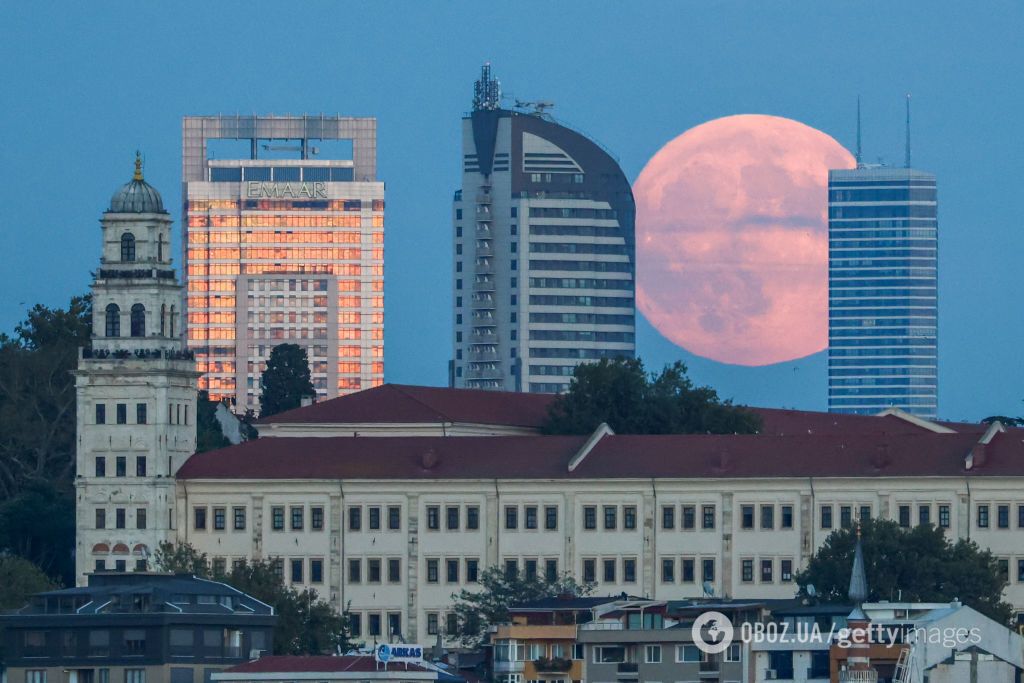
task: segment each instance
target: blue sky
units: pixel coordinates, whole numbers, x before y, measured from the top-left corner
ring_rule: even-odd
[[[853,148],[855,96],[863,97],[865,160],[902,161],[903,93],[914,96],[914,166],[937,173],[940,190],[940,414],[951,419],[1024,413],[1024,373],[1021,260],[1024,238],[1018,204],[1024,163],[1024,86],[1018,72],[1024,60],[1024,5],[1018,2],[961,3],[953,2],[461,2],[55,2],[0,2],[0,71],[5,92],[0,109],[0,226],[4,246],[0,253],[0,330],[10,331],[32,302],[61,305],[73,294],[85,291],[98,260],[98,219],[113,191],[129,178],[135,148],[145,150],[147,179],[161,190],[177,224],[180,201],[180,120],[184,114],[333,113],[378,117],[378,175],[387,183],[386,254],[386,380],[443,385],[450,351],[450,198],[459,181],[459,125],[481,62],[491,60],[507,95],[555,101],[555,115],[611,148],[632,180],[662,144],[696,124],[733,113],[766,113],[794,118],[828,133]],[[693,357],[638,322],[638,350],[650,367],[683,358],[696,379],[743,403],[825,409],[824,355],[761,369],[727,366]]]

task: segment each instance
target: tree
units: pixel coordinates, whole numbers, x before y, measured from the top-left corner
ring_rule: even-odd
[[[265,560],[254,560],[235,565],[221,573],[212,569],[208,556],[188,544],[174,544],[164,542],[154,552],[154,564],[158,570],[192,574],[198,577],[221,581],[273,607],[278,619],[275,626],[274,655],[331,654],[351,650],[348,614],[339,614],[328,602],[319,598],[315,591],[307,589],[300,592],[284,584],[276,563],[277,559]]]
[[[711,387],[696,387],[688,377],[685,364],[677,362],[664,368],[660,374],[646,372],[641,360],[629,358],[586,363],[576,366],[568,391],[552,403],[543,431],[548,434],[589,434],[604,421],[618,434],[712,433],[717,434],[756,433],[761,424],[758,416],[719,398]]]
[[[0,548],[20,556],[38,567],[48,575],[70,584],[74,579],[75,510],[73,497],[59,490],[50,482],[32,481],[18,494],[0,504]]]
[[[921,525],[907,529],[890,520],[871,519],[861,525],[862,543],[870,600],[892,600],[899,596],[905,601],[948,602],[956,599],[997,621],[1006,624],[1010,621],[1011,607],[1001,599],[1008,580],[990,551],[980,549],[974,542],[961,539],[954,544],[947,539],[942,529],[929,525]],[[798,573],[796,578],[801,594],[807,596],[807,586],[813,584],[820,599],[826,602],[846,603],[856,543],[856,530],[843,528],[830,534],[804,571]]]
[[[196,425],[197,429],[197,437],[196,452],[199,453],[225,447],[232,444],[224,434],[220,423],[216,415],[218,403],[209,399],[208,391],[202,390],[198,392]]]
[[[592,584],[580,584],[568,572],[551,580],[539,575],[528,577],[521,572],[510,573],[495,565],[483,571],[479,578],[480,587],[476,589],[465,589],[453,595],[455,612],[460,626],[460,640],[466,647],[477,648],[487,641],[491,626],[508,622],[510,617],[509,609],[514,604],[533,601],[565,594],[580,596],[589,595],[593,588]]]
[[[265,417],[299,407],[303,397],[315,395],[311,380],[307,355],[305,349],[295,344],[282,344],[273,348],[261,379],[260,416]]]
[[[53,581],[37,566],[31,562],[21,557],[10,555],[0,555],[0,611],[22,608],[33,594],[56,589],[60,586]]]

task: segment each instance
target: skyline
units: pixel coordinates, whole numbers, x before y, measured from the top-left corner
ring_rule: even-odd
[[[144,8],[125,13],[73,9],[50,16],[24,6],[12,8],[1,55],[14,97],[0,117],[21,143],[6,147],[1,195],[8,243],[0,328],[9,332],[34,302],[58,307],[85,290],[99,234],[94,221],[110,193],[129,178],[132,152],[138,146],[149,156],[145,176],[167,197],[174,197],[179,175],[180,117],[187,114],[301,112],[376,116],[380,127],[379,176],[388,185],[385,381],[444,385],[453,311],[446,277],[431,272],[450,272],[450,197],[458,182],[458,125],[470,105],[469,86],[483,61],[491,60],[512,97],[555,100],[554,115],[611,147],[631,181],[660,146],[695,125],[726,115],[751,112],[787,116],[824,131],[853,150],[856,94],[862,94],[865,160],[873,163],[881,152],[896,166],[903,155],[903,94],[914,93],[914,166],[938,175],[940,187],[940,417],[976,419],[992,413],[1019,414],[1024,363],[1015,350],[1022,322],[985,302],[1020,300],[1014,257],[1024,244],[1009,201],[1022,154],[1011,113],[1020,109],[1021,91],[998,83],[1000,70],[1020,56],[1020,7],[1006,3],[974,23],[920,2],[879,15],[833,8],[829,17],[794,16],[772,8],[726,5],[711,10],[645,5],[632,14],[597,8],[587,20],[592,31],[566,41],[564,51],[553,56],[520,49],[516,28],[529,28],[531,46],[566,39],[552,22],[561,14],[534,3],[498,9],[463,24],[458,5],[419,8],[385,4],[366,25],[334,5],[311,3],[309,14],[334,12],[349,41],[336,62],[298,69],[287,60],[257,61],[252,46],[285,36],[255,13],[238,16],[228,7],[203,8],[204,23],[186,21],[189,12]],[[680,357],[690,365],[692,377],[743,403],[825,409],[824,355],[758,370],[708,362],[676,348],[639,320],[637,351],[652,369]],[[648,38],[606,57],[592,34],[646,29]],[[321,21],[304,27],[313,40],[337,38],[333,22]],[[424,12],[434,25],[457,31],[456,41],[421,32]],[[225,50],[181,52],[181,34]],[[861,51],[834,50],[844,36],[857,36]],[[180,211],[173,204],[174,244],[180,244]],[[39,260],[40,244],[66,245]],[[227,38],[214,32],[230,21],[238,31]],[[780,43],[797,48],[782,56],[773,52]],[[751,68],[750,56],[763,53],[767,58]],[[662,84],[683,74],[675,90]],[[17,266],[36,263],[30,275]],[[494,25],[504,30],[476,35]],[[572,72],[580,87],[563,78]]]

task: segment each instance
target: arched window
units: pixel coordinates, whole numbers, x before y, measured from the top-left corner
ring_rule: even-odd
[[[135,261],[136,257],[135,238],[131,233],[124,233],[121,237],[121,262],[130,262]]]
[[[166,318],[166,304],[162,304],[160,311],[160,335],[163,336],[165,335]]]
[[[131,311],[131,337],[145,337],[145,309],[142,304],[138,303],[132,306]]]
[[[158,239],[158,261],[163,261],[163,240],[161,235]]]
[[[175,306],[171,305],[170,309],[169,324],[169,335],[167,336],[174,337],[175,335]]]
[[[107,305],[105,312],[105,337],[120,337],[120,310],[117,304],[112,303]]]

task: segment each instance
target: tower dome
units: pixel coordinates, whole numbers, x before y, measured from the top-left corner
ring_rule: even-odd
[[[133,179],[128,183],[124,185],[112,196],[108,213],[166,213],[163,205],[161,196],[157,190],[143,180],[141,155],[137,152]]]

